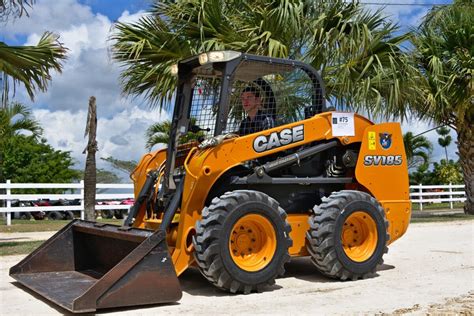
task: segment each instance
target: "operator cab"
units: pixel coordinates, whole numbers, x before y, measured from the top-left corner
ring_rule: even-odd
[[[167,153],[166,171],[164,177],[164,193],[169,189],[173,190],[176,186],[171,176],[175,170],[176,152],[191,140],[211,140],[215,137],[221,135],[243,136],[247,132],[242,132],[241,122],[248,117],[242,104],[242,93],[249,90],[257,91],[261,104],[259,114],[272,119],[272,124],[261,124],[269,128],[286,124],[308,118],[325,111],[325,103],[324,88],[321,78],[315,69],[301,62],[284,59],[258,56],[232,51],[213,51],[194,56],[181,61],[171,68],[171,72],[178,76],[176,99]],[[260,132],[259,128],[249,128],[250,133]]]
[[[232,51],[216,51],[201,54],[182,61],[176,66],[179,76],[178,95],[181,89],[191,89],[189,94],[182,90],[183,95],[191,95],[190,100],[180,100],[186,104],[176,104],[188,117],[192,131],[199,131],[204,138],[225,134],[239,134],[239,127],[242,121],[246,119],[247,115],[242,104],[241,96],[244,91],[256,90],[261,102],[261,108],[260,113],[272,118],[277,126],[308,118],[324,111],[325,107],[324,89],[322,81],[316,70],[305,64],[284,59],[251,55]]]

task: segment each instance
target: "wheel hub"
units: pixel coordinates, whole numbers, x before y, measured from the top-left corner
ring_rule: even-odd
[[[341,240],[345,254],[352,260],[358,262],[362,262],[367,260],[372,256],[375,251],[377,243],[377,228],[374,220],[365,211],[358,211],[351,214],[344,223],[341,235]]]
[[[276,234],[273,225],[266,217],[255,214],[250,214],[242,217],[233,226],[229,240],[229,247],[231,256],[235,264],[240,268],[247,271],[257,271],[262,269],[270,263],[276,250]]]

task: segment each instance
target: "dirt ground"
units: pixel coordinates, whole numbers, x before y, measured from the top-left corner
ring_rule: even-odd
[[[110,315],[129,314],[140,315],[165,314],[224,315],[235,314],[363,314],[394,315],[410,314],[421,315],[425,314],[438,315],[474,315],[474,221],[412,224],[404,237],[393,244],[385,257],[385,264],[380,267],[376,277],[354,282],[342,282],[330,280],[319,274],[307,258],[295,259],[287,265],[287,273],[265,292],[247,295],[232,295],[222,292],[211,285],[194,269],[189,270],[180,277],[183,293],[183,297],[180,302],[173,304],[106,310],[100,312]],[[65,311],[27,292],[8,275],[8,269],[24,256],[0,257],[0,310],[3,315],[40,315],[63,314]]]

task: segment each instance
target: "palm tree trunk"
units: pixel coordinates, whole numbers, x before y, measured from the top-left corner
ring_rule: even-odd
[[[445,149],[446,163],[450,162],[449,161],[448,158],[447,147],[446,145],[444,148]]]
[[[472,124],[468,123],[461,129],[460,127],[458,130],[458,149],[460,158],[460,162],[462,169],[464,178],[466,197],[464,208],[464,212],[467,214],[474,215],[474,133],[472,129]]]
[[[92,96],[89,101],[89,105],[88,116],[85,135],[89,136],[87,146],[83,153],[87,152],[84,176],[84,197],[85,219],[87,220],[94,221],[96,217],[95,215],[96,195],[96,163],[95,156],[97,149],[96,133],[97,127],[96,104],[96,99]]]

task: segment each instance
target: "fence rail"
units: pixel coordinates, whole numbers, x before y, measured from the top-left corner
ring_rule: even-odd
[[[465,187],[464,185],[455,185],[451,184],[445,185],[423,185],[414,185],[410,186],[410,196],[412,203],[416,203],[419,204],[419,209],[423,211],[423,203],[444,203],[448,202],[450,205],[450,209],[453,209],[453,202],[463,202],[466,200]]]
[[[0,213],[7,213],[6,220],[7,225],[11,225],[11,214],[17,212],[30,212],[41,211],[45,212],[60,211],[81,211],[81,219],[84,219],[84,185],[83,180],[79,183],[13,183],[9,180],[5,183],[0,183],[0,192],[4,191],[7,194],[0,194],[0,201],[5,200],[6,207],[0,207]],[[463,202],[466,198],[465,196],[464,185],[450,185],[414,185],[410,186],[410,196],[412,203],[418,203],[420,210],[423,210],[423,204],[430,203],[450,203],[450,208],[453,209],[453,202]],[[133,184],[96,184],[97,190],[106,189],[110,189],[120,191],[127,191],[124,193],[105,193],[97,192],[96,197],[97,201],[133,198]],[[27,206],[12,207],[12,201],[33,201],[42,199],[57,200],[63,199],[72,200],[80,200],[80,205],[48,206]],[[13,189],[62,189],[74,191],[76,193],[52,194],[12,194]],[[95,210],[110,210],[129,209],[130,205],[103,205],[97,204]]]
[[[12,183],[9,179],[5,183],[0,183],[0,192],[5,194],[0,194],[0,201],[6,201],[5,207],[0,207],[0,213],[6,213],[6,224],[11,226],[11,219],[12,213],[37,212],[81,211],[81,219],[84,219],[84,184],[82,180],[80,183]],[[96,197],[97,201],[129,199],[134,197],[133,190],[133,184],[97,184],[96,187],[98,191],[107,189],[117,191],[126,192],[124,193],[107,193],[97,192]],[[12,207],[12,201],[37,201],[39,200],[49,200],[53,201],[64,200],[79,200],[79,205],[62,205],[40,206],[22,206]],[[63,189],[71,192],[60,194],[54,193],[48,194],[23,194],[11,193],[16,189]],[[128,210],[130,205],[113,204],[111,205],[97,204],[95,207],[96,210]]]

